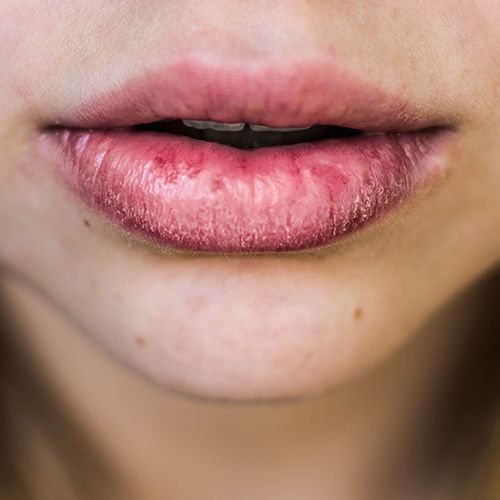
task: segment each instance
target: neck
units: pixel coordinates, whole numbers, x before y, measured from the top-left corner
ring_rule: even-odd
[[[413,456],[414,444],[422,439],[423,425],[453,366],[473,302],[455,304],[420,331],[412,343],[363,378],[323,394],[297,401],[251,404],[228,404],[195,400],[174,394],[139,377],[98,349],[49,305],[21,284],[5,283],[5,292],[15,319],[29,348],[35,351],[61,398],[67,401],[74,415],[100,445],[103,453],[121,471],[132,498],[180,498],[190,500],[204,500],[208,490],[214,498],[271,498],[276,499],[313,498],[317,500],[336,498],[373,499],[375,490],[387,492],[388,486],[397,484],[404,488],[413,473],[411,459],[407,464],[408,478],[404,472],[405,458]]]

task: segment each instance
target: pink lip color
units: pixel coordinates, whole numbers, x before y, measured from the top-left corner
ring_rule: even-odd
[[[87,203],[123,226],[168,247],[185,250],[215,252],[260,252],[301,250],[331,243],[383,214],[442,172],[443,166],[439,148],[444,132],[435,130],[371,135],[252,150],[243,150],[169,134],[118,129],[103,130],[64,128],[44,134],[45,150],[56,160],[66,181]],[[125,89],[108,94],[64,118],[66,125],[89,126],[129,125],[168,117],[217,120],[230,122],[243,121],[278,126],[292,126],[326,123],[373,130],[411,127],[422,119],[418,113],[412,114],[407,106],[373,89],[318,67],[287,74],[282,71],[253,73],[214,71],[203,65],[182,64],[155,78],[130,83]]]
[[[279,60],[272,64],[233,63],[229,61],[222,63],[199,57],[182,59],[159,69],[142,70],[141,75],[111,89],[58,117],[56,122],[75,127],[112,127],[151,122],[172,118],[254,123],[277,127],[296,127],[320,124],[343,126],[375,132],[414,130],[440,125],[424,116],[421,109],[416,109],[404,99],[405,89],[401,86],[389,92],[379,88],[342,69],[330,59],[310,59],[289,63]]]

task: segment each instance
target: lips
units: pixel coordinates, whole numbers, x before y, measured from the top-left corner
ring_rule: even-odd
[[[71,188],[91,207],[123,227],[168,248],[198,252],[273,252],[302,250],[330,244],[381,216],[440,175],[444,170],[443,143],[449,133],[403,101],[330,66],[312,63],[256,69],[185,60],[165,69],[152,71],[63,114],[59,119],[65,126],[43,132],[43,148]],[[138,129],[133,126],[167,119],[204,120],[234,123],[241,122],[274,127],[306,127],[319,124],[353,128],[364,132],[356,137],[337,137],[315,141],[253,149],[244,149],[169,133]]]

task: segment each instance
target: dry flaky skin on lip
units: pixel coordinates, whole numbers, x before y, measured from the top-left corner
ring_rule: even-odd
[[[167,246],[180,249],[213,252],[255,252],[297,250],[328,244],[379,216],[408,196],[444,168],[435,148],[444,133],[434,130],[402,134],[360,136],[353,138],[247,151],[168,134],[64,129],[45,138],[58,159],[63,175],[73,188],[91,205],[122,225]]]

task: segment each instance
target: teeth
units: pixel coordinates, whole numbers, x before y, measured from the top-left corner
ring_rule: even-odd
[[[182,120],[184,125],[197,129],[204,130],[208,129],[218,131],[242,131],[246,125],[245,122],[233,123],[228,123],[212,121],[192,120]],[[284,132],[306,130],[312,127],[294,127],[278,128],[263,126],[264,125],[249,124],[249,127],[256,132]]]
[[[202,130],[209,129],[217,131],[241,131],[245,126],[245,122],[233,123],[228,123],[211,121],[191,120],[182,120],[185,126],[191,127]]]
[[[262,132],[266,131],[271,132],[281,132],[296,131],[305,130],[311,128],[310,126],[308,127],[296,127],[280,128],[268,127],[260,125],[249,124],[250,128],[254,131]]]

